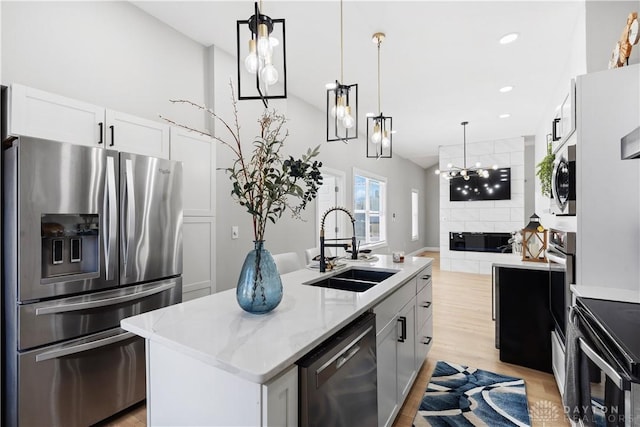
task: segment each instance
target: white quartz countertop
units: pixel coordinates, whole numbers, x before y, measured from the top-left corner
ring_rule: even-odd
[[[575,296],[579,297],[627,302],[640,303],[640,290],[626,289],[616,288],[604,286],[601,287],[591,286],[571,285],[571,290]]]
[[[491,264],[493,267],[514,268],[524,269],[539,270],[544,270],[549,271],[550,269],[556,271],[561,271],[565,268],[559,264],[551,262],[539,262],[523,261],[521,255],[513,255],[512,257],[504,259],[499,262]]]
[[[349,261],[346,267],[332,272],[323,273],[307,268],[283,275],[283,299],[276,309],[265,315],[254,315],[244,312],[236,302],[235,288],[211,295],[121,320],[121,328],[255,383],[264,384],[347,324],[369,309],[376,305],[418,272],[432,262],[432,258],[406,257],[404,263],[393,263],[390,255],[379,255],[376,262]],[[308,282],[343,271],[350,267],[375,268],[399,271],[394,275],[365,292],[360,293],[303,285]]]

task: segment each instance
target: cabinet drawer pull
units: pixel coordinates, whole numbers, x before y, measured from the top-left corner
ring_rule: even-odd
[[[99,137],[98,144],[102,144],[103,142],[103,129],[104,125],[103,122],[100,122],[98,123],[99,127]]]
[[[429,301],[428,301],[422,304],[423,309],[424,308],[428,308],[430,307],[432,303]]]
[[[432,339],[432,337],[424,337],[423,344],[425,345],[429,345],[431,343]]]
[[[429,280],[431,279],[431,275],[425,275],[420,279],[425,280]]]
[[[398,318],[398,322],[400,322],[401,326],[401,333],[399,339],[398,337],[398,342],[405,342],[406,338],[407,338],[406,323],[407,319],[403,316],[402,316]]]
[[[114,125],[109,125],[111,136],[111,141],[110,146],[114,146],[114,136],[115,138],[114,131]]]

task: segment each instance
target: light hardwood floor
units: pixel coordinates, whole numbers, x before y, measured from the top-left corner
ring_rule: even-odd
[[[428,357],[419,373],[415,383],[393,426],[398,427],[410,427],[437,360],[442,360],[491,371],[496,373],[518,377],[525,380],[529,406],[534,415],[531,420],[533,427],[553,427],[570,425],[564,416],[559,393],[553,375],[530,369],[505,363],[499,361],[499,352],[494,345],[494,323],[491,318],[491,276],[475,274],[440,271],[439,264],[439,253],[428,252],[422,255],[433,258],[434,343]],[[145,405],[141,404],[102,424],[111,427],[146,427]]]

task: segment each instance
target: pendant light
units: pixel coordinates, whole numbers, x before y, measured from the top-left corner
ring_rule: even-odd
[[[381,108],[380,81],[380,47],[383,41],[386,37],[384,33],[378,32],[372,35],[373,43],[377,44],[377,67],[378,79],[377,83],[378,95],[378,114],[376,115],[371,113],[367,114],[367,158],[392,158],[392,117],[383,115]]]
[[[482,168],[481,162],[476,162],[474,167],[467,167],[466,150],[466,127],[469,122],[464,120],[461,124],[463,127],[463,166],[459,167],[449,163],[446,170],[442,170],[436,169],[435,174],[439,175],[445,179],[462,178],[467,182],[472,176],[477,176],[485,179],[489,177],[489,173],[488,169]],[[495,170],[499,167],[494,164],[491,169]]]
[[[286,65],[285,19],[274,19],[261,13],[262,0],[259,7],[257,2],[254,3],[254,14],[247,20],[237,20],[237,54],[238,100],[249,100],[261,99],[266,109],[269,99],[281,99],[287,97]]]
[[[344,83],[343,56],[344,58],[343,23],[343,3],[342,0],[340,2],[340,79],[326,85],[327,91],[326,97],[327,101],[326,113],[327,119],[327,141],[342,141],[346,143],[348,140],[357,138],[358,134],[358,84],[353,84],[349,85]]]

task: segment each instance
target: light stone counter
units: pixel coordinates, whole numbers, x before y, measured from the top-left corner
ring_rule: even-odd
[[[523,261],[521,255],[514,255],[511,257],[496,263],[491,264],[493,267],[516,268],[522,269],[541,270],[549,270],[550,268],[555,271],[562,271],[563,267],[559,264],[546,262],[539,262]]]
[[[346,267],[332,272],[323,273],[310,269],[302,269],[282,276],[284,291],[282,302],[273,312],[263,315],[254,315],[244,312],[237,304],[234,289],[171,306],[125,319],[121,323],[122,328],[141,336],[150,341],[159,343],[179,353],[225,371],[256,384],[264,384],[277,375],[315,347],[364,312],[373,307],[432,262],[430,258],[406,257],[404,263],[393,263],[390,255],[379,255],[376,262],[349,262]],[[378,268],[399,271],[394,275],[365,292],[360,293],[322,288],[302,284],[338,273],[348,267]]]
[[[625,289],[602,286],[602,287],[571,285],[571,292],[577,297],[609,300],[636,303],[640,303],[640,290]]]

